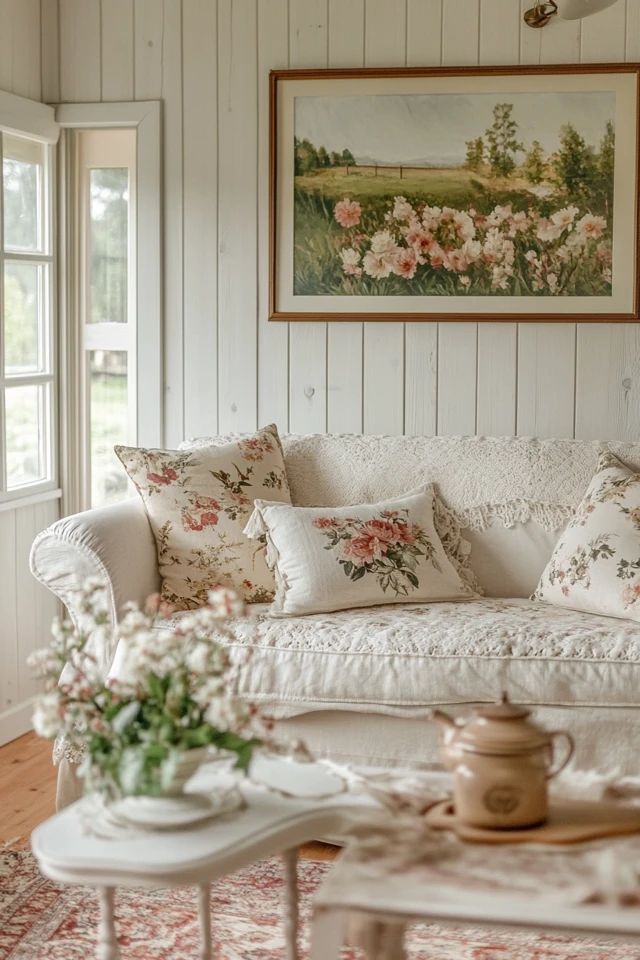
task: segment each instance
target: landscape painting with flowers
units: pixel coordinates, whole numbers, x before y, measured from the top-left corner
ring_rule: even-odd
[[[300,295],[420,295],[597,296],[611,293],[615,140],[613,93],[554,92],[542,94],[452,94],[331,97],[303,97],[296,99],[294,151],[295,197],[294,291]]]
[[[594,319],[636,319],[638,314],[637,256],[638,66],[545,67],[509,68],[439,68],[327,71],[273,71],[272,317],[286,319],[383,315],[388,318],[503,314],[533,319],[540,314],[559,319],[571,315]]]

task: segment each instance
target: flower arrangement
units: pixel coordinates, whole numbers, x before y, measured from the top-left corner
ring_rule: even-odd
[[[610,288],[612,254],[606,219],[570,204],[543,214],[534,206],[516,212],[510,203],[496,206],[486,215],[471,207],[464,210],[412,202],[403,196],[396,196],[381,223],[371,216],[366,217],[360,203],[347,197],[338,201],[333,208],[334,221],[345,231],[337,243],[336,253],[343,277],[352,285],[346,292],[361,292],[362,281],[383,281],[393,277],[413,282],[408,292],[413,292],[419,282],[420,292],[442,294],[575,295],[586,291],[604,293]]]
[[[110,799],[131,795],[159,796],[170,790],[185,752],[210,746],[235,756],[236,766],[246,771],[255,748],[270,726],[253,707],[237,695],[237,674],[222,640],[233,638],[227,619],[244,613],[244,602],[232,591],[221,587],[210,592],[207,605],[168,624],[163,622],[174,610],[157,595],[149,597],[143,609],[128,603],[118,629],[123,653],[116,678],[104,678],[91,652],[91,639],[111,631],[103,585],[95,581],[87,581],[81,595],[82,627],[56,619],[52,628],[53,640],[49,647],[32,654],[28,662],[44,682],[44,693],[37,702],[33,719],[35,731],[47,739],[63,738],[86,757],[80,771],[87,790],[98,791]]]

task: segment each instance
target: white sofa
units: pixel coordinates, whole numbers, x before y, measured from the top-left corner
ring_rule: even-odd
[[[254,625],[238,622],[238,648],[254,648],[243,674],[243,691],[278,718],[282,732],[302,737],[317,752],[347,761],[380,765],[437,763],[437,731],[426,717],[435,704],[463,713],[471,702],[495,700],[505,688],[514,700],[537,706],[539,718],[551,728],[569,729],[577,739],[576,766],[637,774],[637,734],[640,728],[640,623],[579,613],[528,600],[559,536],[594,472],[599,452],[607,446],[622,460],[640,471],[640,444],[519,438],[395,437],[315,435],[283,437],[285,459],[295,505],[334,505],[376,501],[432,481],[457,518],[471,547],[471,565],[486,595],[471,602],[397,605],[286,619],[269,619],[264,606],[253,607]],[[78,617],[74,597],[87,575],[102,577],[109,592],[113,630],[111,644],[96,645],[95,652],[106,673],[116,652],[118,612],[126,600],[141,601],[159,587],[155,545],[141,502],[136,498],[115,506],[93,510],[61,520],[39,535],[32,548],[32,572]],[[61,802],[70,797],[70,763],[62,763]],[[192,445],[227,442],[228,436],[192,441]]]

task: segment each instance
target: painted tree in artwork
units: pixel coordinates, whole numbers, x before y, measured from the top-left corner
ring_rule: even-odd
[[[597,162],[597,173],[598,189],[602,196],[606,213],[608,217],[612,211],[613,203],[614,171],[615,153],[615,133],[613,121],[607,121],[605,132],[600,144],[600,149]]]
[[[485,148],[483,137],[478,137],[466,142],[466,152],[465,167],[473,172],[479,172],[483,164]]]
[[[589,194],[596,169],[596,165],[593,150],[570,122],[563,126],[561,133],[560,147],[555,160],[555,172],[557,180],[564,189],[569,199],[575,202],[581,201]]]
[[[487,143],[487,157],[492,175],[496,177],[508,177],[516,167],[516,154],[524,148],[517,138],[518,125],[513,118],[513,104],[501,103],[494,105],[493,112],[493,123],[487,130],[485,135]]]
[[[545,163],[544,154],[542,146],[538,140],[534,140],[526,156],[524,164],[524,172],[529,182],[535,185],[540,183],[544,179],[545,171]]]

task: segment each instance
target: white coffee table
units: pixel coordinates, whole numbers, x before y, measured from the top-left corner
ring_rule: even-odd
[[[298,920],[296,863],[298,846],[321,837],[340,835],[361,816],[368,804],[362,799],[335,792],[324,799],[305,798],[311,792],[322,793],[322,777],[329,794],[336,784],[320,765],[291,765],[284,761],[274,761],[278,773],[270,778],[289,791],[304,795],[285,799],[247,782],[241,785],[247,804],[245,808],[185,829],[159,832],[135,831],[129,835],[104,838],[87,831],[85,801],[78,801],[39,826],[32,834],[32,847],[42,872],[55,881],[94,886],[99,891],[100,919],[97,952],[98,960],[116,960],[119,956],[114,917],[114,893],[117,886],[145,888],[172,887],[192,884],[197,886],[201,933],[200,960],[212,958],[212,944],[209,887],[211,882],[263,858],[279,854],[283,856],[286,881],[284,914],[287,960],[296,960]],[[206,771],[201,777],[198,790],[206,790]]]
[[[454,926],[473,926],[619,938],[636,942],[640,939],[640,903],[622,907],[613,887],[607,885],[615,859],[640,870],[640,835],[590,844],[556,848],[528,845],[493,846],[452,842],[444,856],[434,855],[431,860],[425,846],[425,858],[420,862],[420,840],[386,838],[376,843],[350,844],[333,865],[314,899],[310,960],[337,960],[347,939],[361,947],[369,960],[405,960],[405,932],[413,922],[430,922]],[[593,890],[604,890],[599,881],[604,879],[605,893],[594,902],[580,902]],[[609,864],[597,865],[600,854],[611,858]],[[402,844],[406,844],[407,862],[403,863]]]

